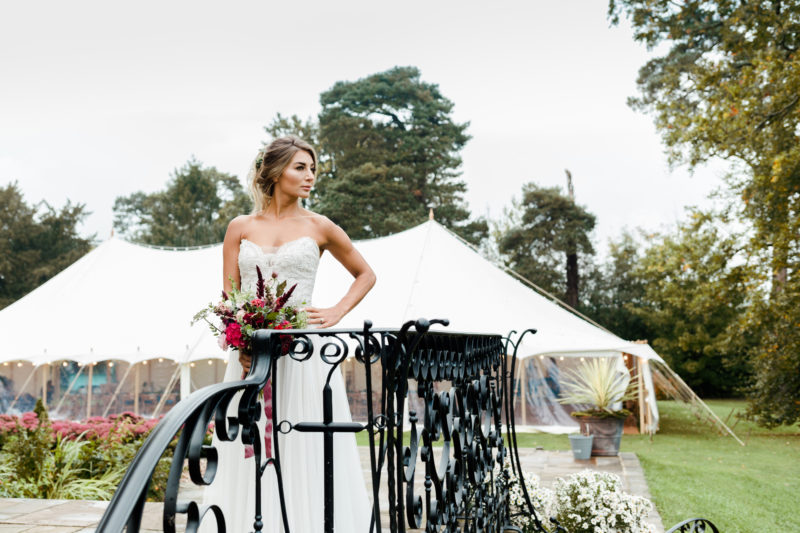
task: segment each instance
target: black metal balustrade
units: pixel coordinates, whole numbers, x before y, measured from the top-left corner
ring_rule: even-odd
[[[279,514],[285,531],[289,531],[283,487],[278,434],[294,431],[322,433],[324,446],[324,531],[334,531],[333,435],[338,432],[363,432],[368,433],[373,505],[371,531],[382,532],[379,492],[382,472],[386,475],[389,530],[393,533],[422,528],[427,532],[486,532],[521,531],[511,524],[506,465],[522,480],[522,472],[517,446],[511,388],[520,341],[531,329],[516,337],[458,333],[429,329],[434,324],[448,325],[446,320],[419,320],[406,323],[399,329],[374,329],[368,320],[362,330],[261,330],[254,336],[252,368],[245,379],[207,386],[177,404],[156,427],[131,464],[99,524],[97,532],[139,532],[147,490],[156,465],[178,432],[163,508],[163,531],[176,532],[176,517],[186,515],[186,532],[195,532],[203,519],[216,521],[218,532],[226,532],[224,512],[217,506],[178,499],[179,483],[186,459],[191,481],[198,486],[211,484],[218,466],[216,448],[203,444],[209,423],[213,418],[216,436],[223,441],[241,440],[242,445],[252,445],[255,464],[255,499],[254,531],[262,531],[264,513]],[[263,439],[256,424],[262,413],[258,394],[272,377],[273,415],[278,415],[276,363],[280,357],[291,357],[298,365],[312,357],[320,357],[330,368],[322,391],[323,421],[274,420],[273,428],[274,457],[263,458]],[[332,422],[331,380],[334,370],[353,354],[366,379],[367,423]],[[276,471],[280,509],[261,509],[261,478],[269,467]],[[522,482],[527,509],[538,531],[545,531]],[[381,372],[380,401],[373,400],[372,366]],[[424,480],[422,493],[415,494],[415,479]],[[235,407],[236,417],[227,416],[229,406]],[[424,466],[424,472],[417,472],[418,462]],[[403,443],[403,435],[409,436],[409,445]],[[409,387],[410,379],[415,383],[416,391]],[[507,432],[502,434],[504,416]]]

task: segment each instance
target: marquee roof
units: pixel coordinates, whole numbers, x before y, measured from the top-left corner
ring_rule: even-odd
[[[131,362],[161,357],[183,362],[212,357],[225,358],[205,324],[190,325],[191,316],[208,303],[218,299],[222,278],[221,244],[192,250],[169,250],[137,245],[112,237],[34,291],[0,311],[0,362],[23,359],[36,363],[67,359],[85,362],[113,359]],[[450,319],[449,330],[506,334],[510,330],[538,329],[538,334],[526,337],[520,355],[529,356],[541,354],[586,355],[625,352],[662,361],[649,346],[626,341],[573,314],[492,264],[435,221],[431,221],[388,237],[354,242],[378,276],[376,286],[337,327],[360,328],[366,318],[381,327],[399,327],[404,321],[420,317]],[[317,307],[333,306],[346,291],[353,277],[328,254],[322,255],[313,300]]]

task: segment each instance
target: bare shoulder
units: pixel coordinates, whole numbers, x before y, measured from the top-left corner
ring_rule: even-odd
[[[310,223],[314,226],[314,231],[319,237],[318,242],[321,242],[323,248],[339,245],[340,246],[349,242],[349,239],[343,229],[326,216],[308,211]]]
[[[226,237],[230,236],[233,237],[241,238],[245,231],[245,229],[251,221],[253,217],[252,215],[240,215],[231,220],[228,225],[226,233]]]

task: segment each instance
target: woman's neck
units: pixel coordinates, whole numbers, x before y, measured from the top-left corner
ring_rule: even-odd
[[[288,198],[274,197],[264,212],[264,216],[278,220],[292,218],[303,215],[303,210],[300,205],[299,198]]]

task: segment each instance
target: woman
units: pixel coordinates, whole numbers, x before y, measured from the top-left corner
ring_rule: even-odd
[[[227,292],[235,283],[247,291],[255,289],[257,265],[265,273],[277,272],[279,278],[297,286],[288,304],[302,306],[307,311],[309,327],[331,327],[360,302],[375,283],[376,276],[343,230],[326,218],[303,208],[298,200],[308,197],[316,177],[316,154],[311,146],[297,137],[290,136],[277,139],[259,153],[251,168],[250,185],[255,207],[253,214],[238,217],[229,223],[223,246],[224,287]],[[321,435],[291,432],[279,437],[282,476],[289,526],[292,532],[323,531],[323,447]],[[215,439],[213,444],[219,451],[219,466],[214,482],[206,490],[203,501],[220,505],[224,514],[228,531],[236,533],[252,530],[255,506],[253,458],[246,458],[241,442],[221,442]],[[277,401],[276,421],[322,421],[322,387],[330,368],[316,353],[308,361],[298,362],[286,357],[279,359],[275,377]],[[354,434],[339,434],[334,437],[335,525],[337,531],[368,532],[371,508],[365,487]],[[320,255],[328,250],[355,278],[345,296],[332,308],[320,308],[309,305]],[[268,468],[262,480],[262,510],[265,531],[282,531],[274,469]],[[337,369],[332,378],[334,421],[351,421],[341,373]],[[250,365],[250,357],[231,355],[224,381],[238,380]],[[207,515],[202,530],[213,531],[213,518]],[[266,429],[263,416],[259,422],[262,438]]]

